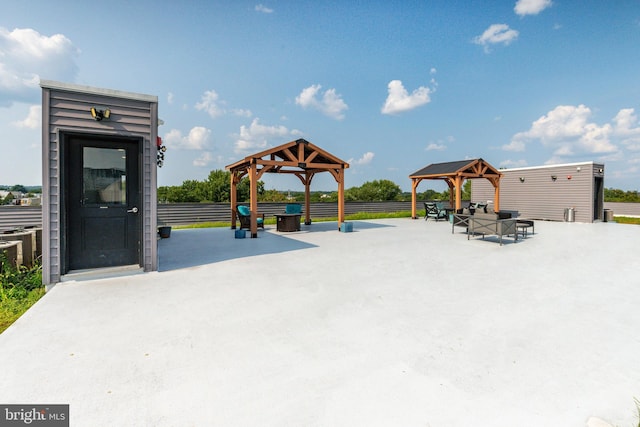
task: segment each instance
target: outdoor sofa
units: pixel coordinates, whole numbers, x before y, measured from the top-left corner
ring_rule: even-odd
[[[515,242],[518,238],[517,225],[517,220],[514,218],[506,218],[502,219],[500,213],[491,212],[487,213],[476,211],[473,215],[468,218],[468,240],[471,235],[481,234],[484,240],[485,235],[497,235],[501,246],[503,243],[503,236],[513,236]]]

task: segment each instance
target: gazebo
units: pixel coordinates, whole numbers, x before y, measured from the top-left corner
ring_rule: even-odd
[[[349,167],[348,163],[321,149],[305,139],[299,139],[249,156],[225,167],[231,172],[231,220],[232,228],[236,228],[237,185],[245,175],[249,176],[250,184],[251,238],[257,237],[257,183],[264,173],[277,173],[292,174],[298,177],[305,187],[305,224],[311,224],[310,211],[310,185],[313,178],[319,172],[330,172],[338,184],[338,230],[344,220],[344,180],[345,170]]]
[[[456,210],[461,209],[461,189],[465,179],[485,178],[494,186],[494,210],[499,212],[499,206],[500,180],[503,174],[481,158],[478,159],[466,160],[431,164],[413,173],[409,177],[412,181],[412,218],[417,218],[416,211],[416,203],[417,199],[416,190],[419,183],[425,179],[435,179],[444,180],[448,185],[450,192],[450,200],[451,206],[455,206]]]

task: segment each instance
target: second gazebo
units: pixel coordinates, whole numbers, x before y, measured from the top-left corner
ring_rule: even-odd
[[[452,208],[454,205],[456,210],[461,209],[461,191],[464,181],[468,179],[484,178],[490,181],[495,190],[494,195],[494,207],[495,211],[499,211],[500,180],[503,174],[481,158],[477,159],[467,160],[431,164],[413,173],[409,177],[412,181],[412,218],[416,218],[417,185],[424,179],[433,179],[444,180],[448,185],[450,192],[450,201]]]

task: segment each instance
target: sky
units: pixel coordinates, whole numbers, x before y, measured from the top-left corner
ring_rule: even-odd
[[[41,79],[158,96],[161,125],[158,132],[168,149],[163,167],[158,170],[158,185],[179,185],[186,179],[204,180],[213,171],[255,153],[302,137],[350,164],[345,177],[346,189],[374,180],[390,180],[410,192],[410,174],[432,163],[482,158],[498,169],[593,161],[605,164],[605,187],[627,190],[640,190],[640,0],[506,0],[496,1],[438,0],[375,1],[349,0],[327,1],[240,0],[216,1],[115,0],[96,2],[57,0],[1,0],[0,5],[0,184],[41,185]],[[265,189],[302,191],[303,186],[294,176],[264,175]],[[334,191],[338,188],[330,174],[319,174],[312,183],[312,190]],[[423,181],[419,190],[440,189],[439,183]]]

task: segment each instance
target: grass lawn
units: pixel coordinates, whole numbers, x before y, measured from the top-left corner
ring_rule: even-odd
[[[640,225],[640,218],[634,217],[614,216],[614,222],[620,223],[623,224],[631,224]]]
[[[17,298],[0,296],[0,334],[12,324],[45,294],[44,286],[28,292],[23,298]]]

